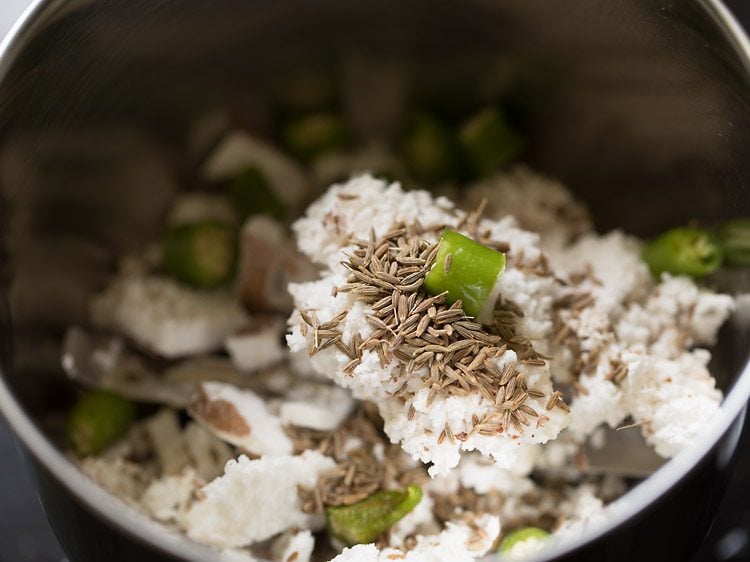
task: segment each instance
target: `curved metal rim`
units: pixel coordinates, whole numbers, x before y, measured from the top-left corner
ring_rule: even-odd
[[[173,533],[116,499],[80,472],[68,458],[49,441],[26,415],[3,379],[0,375],[0,411],[28,450],[44,466],[77,498],[113,526],[119,528],[139,541],[146,542],[167,553],[187,560],[204,561],[222,559],[219,553]],[[750,362],[745,367],[722,405],[719,417],[710,429],[703,434],[693,447],[679,454],[654,474],[623,497],[606,521],[597,525],[583,537],[553,545],[543,551],[535,560],[545,560],[569,554],[602,537],[635,518],[651,504],[664,495],[709,453],[742,412],[750,396]],[[34,0],[0,43],[0,82],[4,78],[20,45],[21,34],[40,21],[46,7],[51,4],[53,0]],[[701,3],[706,12],[733,43],[735,52],[750,74],[750,43],[742,28],[720,0],[703,0]]]

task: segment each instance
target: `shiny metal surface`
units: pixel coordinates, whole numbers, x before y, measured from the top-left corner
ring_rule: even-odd
[[[59,340],[63,327],[85,316],[85,295],[103,285],[118,253],[138,247],[155,233],[170,195],[190,183],[194,124],[217,107],[227,109],[231,119],[262,134],[273,135],[276,101],[290,72],[307,68],[336,78],[354,58],[374,67],[399,67],[404,98],[454,113],[500,95],[515,101],[516,114],[530,130],[530,162],[568,182],[590,205],[601,229],[619,226],[643,235],[693,219],[708,221],[750,213],[750,86],[747,42],[719,3],[710,1],[658,2],[643,0],[612,2],[548,0],[542,4],[513,0],[347,2],[327,0],[285,2],[229,0],[167,2],[162,0],[38,1],[0,53],[0,184],[5,291],[11,310],[2,316],[8,338],[0,387],[0,407],[34,458],[54,522],[66,529],[65,513],[96,514],[96,522],[123,541],[86,541],[80,529],[72,530],[66,547],[82,559],[115,559],[131,543],[158,550],[165,559],[212,560],[213,553],[170,535],[122,507],[76,472],[49,440],[48,419],[65,404],[67,393],[59,373]],[[748,330],[746,321],[725,328],[714,366],[728,395],[721,418],[700,443],[665,466],[628,496],[610,521],[587,538],[594,543],[606,533],[612,543],[638,527],[638,515],[680,505],[687,527],[703,530],[737,446],[731,432],[750,394],[750,374],[747,370]],[[356,121],[360,136],[389,136],[398,114]],[[584,558],[603,551],[579,543],[564,548]]]

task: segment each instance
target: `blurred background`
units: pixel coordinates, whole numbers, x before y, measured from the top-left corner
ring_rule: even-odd
[[[16,449],[16,444],[6,425],[0,418],[0,522],[0,562],[61,562],[67,560],[56,539],[49,527]],[[714,527],[700,552],[696,553],[695,562],[750,560],[750,423],[746,423],[743,439],[747,443],[739,460],[731,487],[725,499]],[[28,4],[30,0],[0,0],[0,39],[4,37]],[[750,30],[750,0],[732,0],[726,2],[746,29]]]

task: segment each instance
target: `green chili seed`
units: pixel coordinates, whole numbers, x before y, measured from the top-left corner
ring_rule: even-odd
[[[750,218],[738,218],[726,222],[722,224],[719,230],[719,234],[724,250],[726,263],[735,266],[750,266]]]
[[[82,396],[72,409],[67,421],[67,433],[69,442],[77,454],[84,456],[98,454],[119,440],[127,431],[135,417],[135,408],[134,404],[121,397],[106,391],[97,390],[88,392]]]
[[[519,543],[529,540],[533,540],[544,541],[549,537],[549,533],[542,529],[535,527],[525,527],[511,532],[506,535],[500,544],[498,551],[501,553],[510,551]]]
[[[719,240],[714,234],[700,229],[680,227],[667,231],[649,243],[643,248],[642,255],[643,260],[647,263],[653,275],[657,278],[664,272],[677,275],[687,275],[695,277],[701,277],[711,273],[720,267],[725,256]]]
[[[202,221],[175,225],[169,229],[163,241],[162,267],[165,272],[180,281],[196,288],[216,288],[229,282],[233,276],[237,254],[237,232],[232,226],[215,221]]]
[[[522,137],[508,125],[502,113],[497,108],[487,108],[472,117],[460,128],[458,136],[466,161],[475,173],[481,176],[485,176],[508,164],[517,158],[524,145]]]
[[[425,184],[430,184],[447,180],[456,177],[458,167],[457,148],[447,129],[435,118],[425,113],[417,113],[409,119],[405,130],[400,139],[398,149],[407,171],[418,181]]]
[[[362,544],[373,542],[376,538],[414,509],[421,500],[422,492],[420,486],[410,485],[403,491],[385,491],[375,492],[360,502],[347,506],[330,507],[326,509],[326,516],[329,533],[333,536],[347,545]]]
[[[334,113],[320,112],[300,117],[288,123],[283,129],[282,134],[284,143],[292,154],[303,161],[308,162],[322,155],[343,147],[349,142],[349,132],[342,118]]]
[[[284,220],[287,215],[287,208],[270,185],[266,177],[258,168],[252,166],[246,168],[233,179],[227,186],[227,194],[242,220],[253,215],[266,215],[279,220]]]
[[[424,288],[433,295],[447,292],[446,300],[451,303],[461,300],[463,309],[470,316],[478,316],[486,304],[498,279],[505,266],[505,255],[480,244],[452,230],[445,230],[441,236],[435,263],[425,277]]]

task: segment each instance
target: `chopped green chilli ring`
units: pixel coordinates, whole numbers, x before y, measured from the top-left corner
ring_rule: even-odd
[[[251,166],[239,173],[227,186],[227,194],[235,209],[242,220],[255,215],[265,215],[282,221],[287,215],[287,207],[280,199],[269,183],[266,177],[258,168]]]
[[[347,128],[342,118],[333,113],[320,112],[322,113],[314,113],[298,118],[287,124],[283,131],[284,142],[292,154],[303,161],[308,162],[318,157],[343,147],[348,143],[349,135]]]
[[[688,275],[694,277],[702,277],[713,272],[721,266],[724,258],[724,252],[718,237],[710,232],[695,228],[680,227],[669,230],[646,245],[642,252],[642,258],[648,265],[653,275],[658,278],[662,273],[669,273],[675,275]]]
[[[370,543],[413,510],[422,498],[422,491],[420,487],[415,485],[410,485],[403,491],[384,491],[373,493],[365,499],[352,505],[331,507],[327,508],[326,513],[328,529],[332,536],[349,545]]]
[[[446,229],[441,236],[435,262],[425,278],[424,288],[432,295],[446,293],[446,300],[451,303],[461,300],[463,310],[468,315],[482,319],[488,311],[485,309],[495,304],[489,302],[495,291],[497,281],[504,269],[506,261],[505,255],[454,231]]]
[[[528,541],[540,542],[545,540],[549,537],[549,533],[542,529],[535,527],[527,527],[518,529],[507,534],[500,544],[497,552],[506,553],[512,550],[521,543]]]
[[[232,226],[216,221],[200,221],[200,222],[180,224],[170,228],[164,239],[162,265],[164,271],[176,279],[188,285],[199,288],[216,288],[228,283],[233,276],[237,254],[237,232]]]
[[[466,122],[460,129],[458,138],[468,164],[477,175],[486,176],[515,160],[523,147],[524,142],[520,135],[509,126],[501,112],[494,108],[487,108],[478,113]]]
[[[103,390],[87,392],[74,406],[68,418],[67,427],[68,441],[79,455],[84,456],[98,454],[115,443],[125,434],[135,418],[135,408],[134,404],[119,396]]]
[[[456,174],[458,166],[457,149],[449,131],[436,119],[428,114],[419,112],[412,116],[399,142],[399,152],[408,171],[417,181],[427,185],[443,182],[451,178]]]

